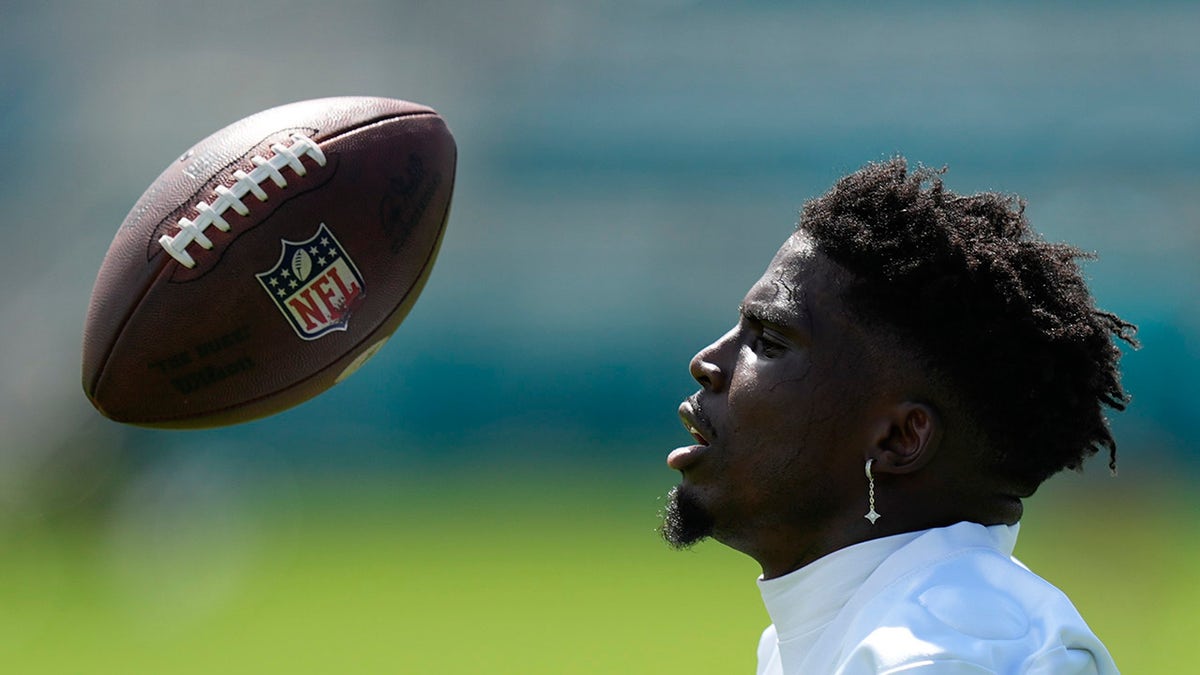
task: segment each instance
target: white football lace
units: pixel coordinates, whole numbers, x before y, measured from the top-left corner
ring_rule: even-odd
[[[313,159],[320,167],[326,164],[325,155],[313,140],[299,133],[292,133],[290,146],[274,143],[270,149],[275,153],[269,160],[257,155],[250,159],[256,166],[248,173],[238,169],[233,175],[236,180],[230,187],[219,186],[214,189],[217,197],[211,204],[201,200],[195,207],[198,215],[195,219],[181,218],[178,223],[179,231],[174,235],[164,235],[158,240],[163,249],[185,267],[190,268],[195,267],[195,262],[185,249],[194,241],[206,250],[213,247],[212,241],[203,233],[210,225],[225,233],[232,228],[222,215],[230,208],[243,217],[249,214],[249,209],[241,199],[251,193],[261,202],[267,200],[268,195],[259,185],[269,179],[281,188],[287,188],[288,182],[280,170],[286,167],[302,178],[308,171],[299,158],[305,155]]]

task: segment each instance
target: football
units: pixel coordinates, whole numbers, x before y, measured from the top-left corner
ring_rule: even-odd
[[[83,335],[82,383],[89,400],[103,415],[120,422],[150,427],[195,428],[234,424],[276,413],[316,396],[353,372],[381,347],[415,303],[433,267],[449,213],[457,159],[456,144],[443,119],[430,107],[400,100],[372,97],[339,97],[298,102],[257,113],[210,135],[179,157],[149,186],[120,226],[101,264],[91,297]]]

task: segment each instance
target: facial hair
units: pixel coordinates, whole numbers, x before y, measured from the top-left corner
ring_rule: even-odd
[[[666,497],[666,504],[661,513],[663,521],[659,529],[661,535],[668,545],[678,550],[686,549],[712,535],[714,524],[712,516],[689,491],[676,486],[671,489]]]

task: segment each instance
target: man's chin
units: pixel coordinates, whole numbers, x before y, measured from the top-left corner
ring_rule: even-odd
[[[663,520],[660,530],[663,539],[674,549],[686,549],[712,535],[714,524],[712,516],[692,493],[682,486],[676,486],[671,489],[666,498],[666,504],[661,514]]]

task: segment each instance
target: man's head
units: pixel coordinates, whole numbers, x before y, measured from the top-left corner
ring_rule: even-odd
[[[1083,255],[1075,248],[1043,242],[1028,229],[1020,200],[995,194],[959,196],[945,190],[936,171],[909,171],[903,159],[866,166],[805,207],[798,227],[745,298],[737,327],[695,356],[690,369],[702,388],[680,408],[700,444],[673,452],[668,463],[684,475],[668,506],[664,536],[681,545],[709,535],[758,559],[767,574],[787,572],[820,555],[875,536],[968,520],[1013,523],[1020,515],[1020,501],[1049,476],[1066,467],[1076,468],[1103,446],[1115,468],[1115,445],[1102,409],[1123,407],[1127,398],[1119,383],[1114,335],[1132,343],[1133,326],[1095,308],[1075,261]],[[865,461],[872,458],[884,517],[875,527],[862,518],[866,508]]]

